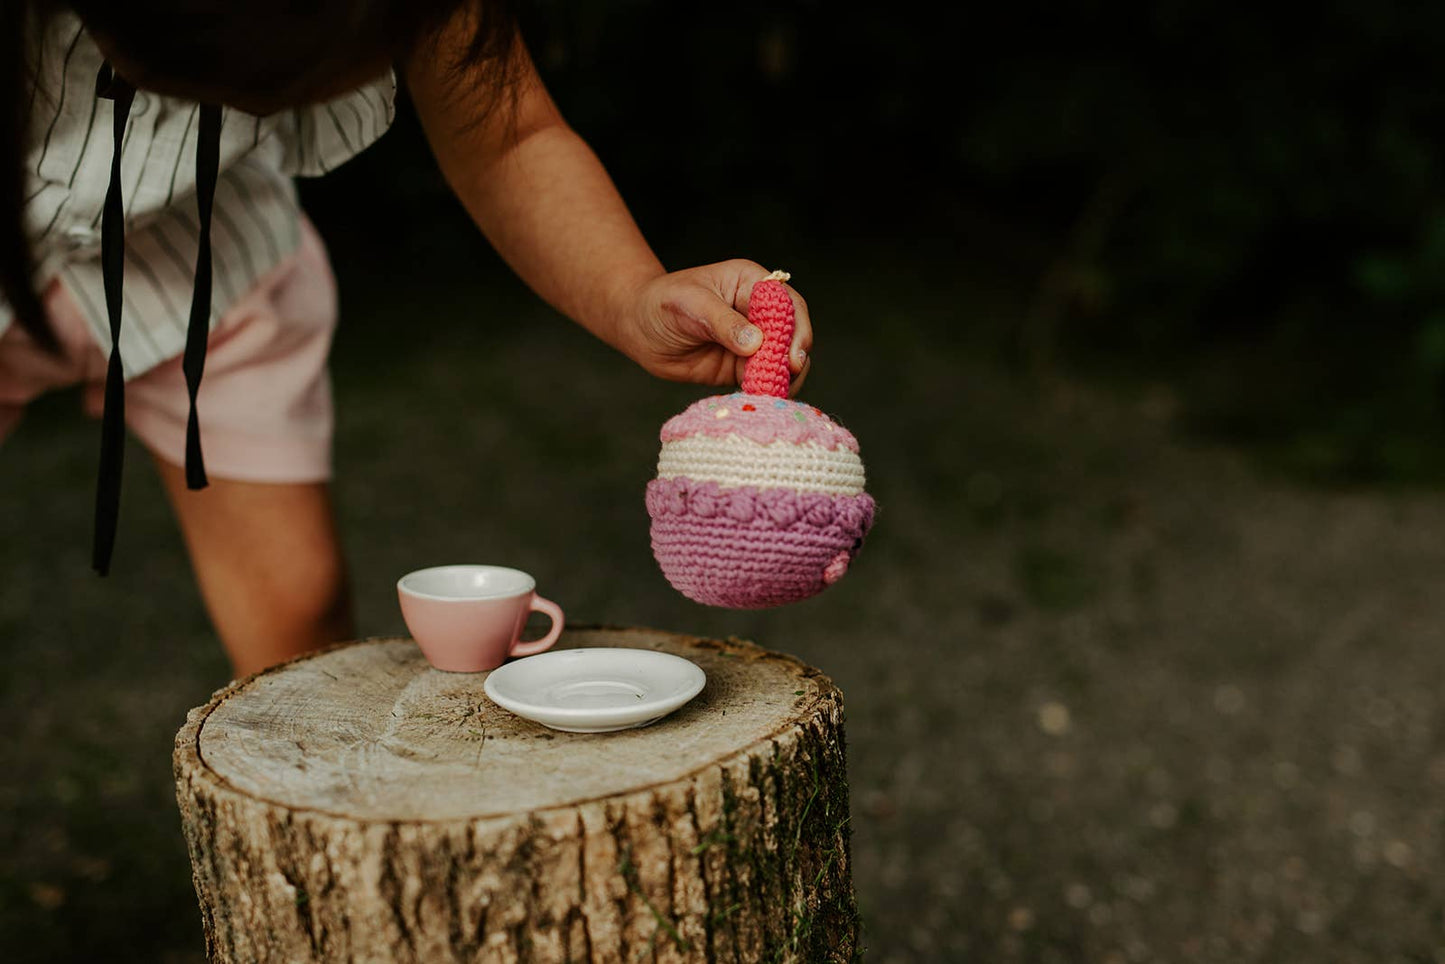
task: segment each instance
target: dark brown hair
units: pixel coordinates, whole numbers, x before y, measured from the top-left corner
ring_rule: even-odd
[[[24,230],[28,131],[34,99],[33,47],[51,16],[68,6],[118,56],[139,67],[131,81],[144,88],[149,78],[179,97],[189,89],[223,101],[226,91],[261,99],[275,108],[301,105],[315,99],[314,93],[368,64],[438,54],[432,41],[453,18],[464,17],[471,38],[458,62],[448,65],[458,81],[493,86],[504,106],[521,62],[517,4],[506,0],[244,0],[0,0],[0,290],[22,328],[44,346],[56,347],[34,286],[34,259]]]

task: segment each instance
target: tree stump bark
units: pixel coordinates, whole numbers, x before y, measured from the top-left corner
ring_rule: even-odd
[[[482,675],[433,671],[410,640],[372,640],[336,647],[232,684],[192,713],[177,737],[174,758],[177,792],[210,959],[227,962],[419,962],[850,961],[858,957],[858,923],[851,880],[842,698],[830,679],[793,658],[737,640],[717,641],[646,630],[569,630],[559,647],[620,646],[658,649],[693,659],[708,675],[704,691],[685,707],[649,727],[606,734],[564,734],[516,717],[486,699]]]

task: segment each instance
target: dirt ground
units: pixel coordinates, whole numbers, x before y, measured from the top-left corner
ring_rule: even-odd
[[[819,348],[806,396],[858,435],[880,510],[875,531],[849,578],[810,602],[762,614],[706,610],[671,592],[650,558],[642,490],[655,465],[657,427],[701,391],[655,381],[489,272],[425,292],[366,263],[347,268],[346,322],[336,347],[338,501],[364,635],[403,634],[391,587],[399,572],[442,561],[489,560],[528,568],[573,619],[745,637],[797,655],[832,675],[847,696],[855,877],[870,960],[878,962],[1445,962],[1445,881],[1439,873],[1445,817],[1445,591],[1445,503],[1436,492],[1323,491],[1266,475],[1234,451],[1197,447],[1177,433],[1167,384],[1129,392],[1057,377],[1035,383],[1008,374],[968,337],[972,321],[1002,309],[944,272],[931,279],[845,259],[796,278],[818,318]],[[0,549],[0,729],[0,944],[8,961],[200,961],[200,931],[168,769],[171,739],[186,713],[228,678],[157,482],[138,445],[130,446],[115,574],[100,581],[86,565],[99,429],[63,394],[40,402],[4,449]]]

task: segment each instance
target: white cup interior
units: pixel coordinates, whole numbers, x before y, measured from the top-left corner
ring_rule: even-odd
[[[533,591],[535,587],[535,579],[526,572],[506,567],[485,565],[450,565],[419,570],[407,574],[398,581],[400,591],[422,598],[449,600],[469,600],[511,597]]]

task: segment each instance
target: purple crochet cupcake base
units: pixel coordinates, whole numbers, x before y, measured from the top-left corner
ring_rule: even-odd
[[[870,495],[843,496],[775,488],[722,488],[715,482],[699,482],[683,477],[650,481],[646,493],[654,555],[670,584],[687,597],[703,604],[738,609],[770,608],[811,597],[842,577],[872,524],[876,506]]]

